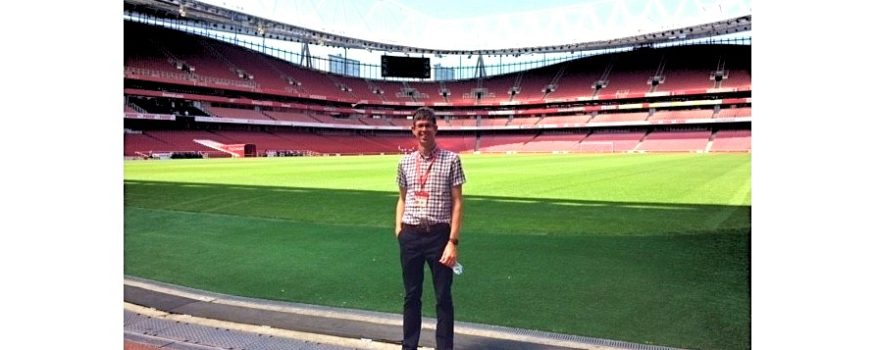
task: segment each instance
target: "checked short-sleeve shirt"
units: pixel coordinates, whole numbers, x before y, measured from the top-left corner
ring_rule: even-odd
[[[397,172],[396,182],[398,186],[407,189],[405,200],[405,205],[402,222],[413,225],[443,223],[450,223],[452,216],[452,196],[451,191],[452,187],[464,184],[466,181],[459,156],[453,152],[436,148],[430,158],[423,157],[420,152],[416,151],[408,154],[400,159]],[[415,193],[423,190],[429,194],[424,207],[418,204],[415,198]],[[434,161],[424,187],[422,189],[417,175],[421,176],[425,174],[432,160]],[[419,174],[417,174],[417,159],[419,163]]]

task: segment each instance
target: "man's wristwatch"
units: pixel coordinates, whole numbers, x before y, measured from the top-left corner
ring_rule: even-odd
[[[459,244],[459,240],[457,239],[451,239],[453,238],[449,239],[449,242],[453,243],[453,245],[458,246]]]

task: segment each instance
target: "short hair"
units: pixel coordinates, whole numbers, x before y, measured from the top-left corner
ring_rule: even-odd
[[[426,120],[430,121],[433,125],[437,126],[436,117],[436,113],[431,108],[425,107],[419,107],[413,114],[413,121],[414,125],[418,120]]]

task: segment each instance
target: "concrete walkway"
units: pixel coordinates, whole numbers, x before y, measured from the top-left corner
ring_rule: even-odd
[[[281,349],[330,350],[357,349],[400,349],[402,317],[398,314],[394,314],[246,298],[193,289],[134,277],[126,277],[124,283],[125,318],[124,316],[125,350],[154,349],[238,349],[242,350]],[[457,321],[455,325],[455,349],[557,350],[578,349],[603,350],[635,349],[644,350],[672,350],[673,348],[496,326],[469,323]],[[424,318],[420,346],[434,347],[435,319]]]

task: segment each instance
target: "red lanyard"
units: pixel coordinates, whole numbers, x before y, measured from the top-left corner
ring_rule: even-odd
[[[416,170],[416,174],[418,181],[420,185],[420,191],[423,191],[429,175],[433,165],[436,159],[436,153],[437,149],[431,153],[431,160],[427,169],[424,174],[420,175],[420,171],[421,155],[417,155]]]

